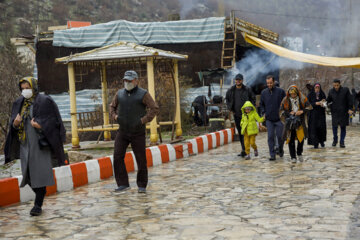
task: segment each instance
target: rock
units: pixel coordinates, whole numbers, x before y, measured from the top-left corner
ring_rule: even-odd
[[[79,162],[87,160],[93,159],[93,156],[89,154],[78,152],[80,151],[68,151],[68,155],[70,163]]]

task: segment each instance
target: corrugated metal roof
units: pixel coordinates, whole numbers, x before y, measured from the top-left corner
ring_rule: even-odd
[[[55,62],[62,63],[76,62],[89,61],[102,61],[122,59],[142,58],[146,57],[167,58],[182,60],[187,60],[188,56],[179,54],[172,52],[153,48],[140,45],[133,43],[123,42],[119,42],[114,44],[107,46],[76,54],[65,57],[55,59]]]

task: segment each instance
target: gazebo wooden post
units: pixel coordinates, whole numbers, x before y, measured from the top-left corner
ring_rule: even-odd
[[[102,69],[101,70],[101,77],[102,95],[103,114],[103,122],[105,127],[109,125],[109,116],[108,97],[107,85],[106,70],[106,65],[104,60],[101,64]],[[111,135],[110,131],[104,131],[104,140],[106,141],[110,141],[111,139]]]
[[[80,148],[79,142],[78,129],[77,117],[76,100],[75,78],[74,63],[68,63],[68,68],[69,88],[70,103],[71,123],[72,143],[72,148]]]
[[[174,77],[175,83],[176,110],[175,116],[176,126],[176,137],[178,137],[182,136],[181,118],[180,105],[180,97],[178,73],[178,60],[173,60]]]
[[[150,58],[147,58],[147,71],[148,85],[148,89],[149,93],[154,100],[156,99],[155,96],[155,88],[154,69],[154,60],[152,57],[148,57]],[[156,118],[158,117],[155,117],[150,123],[150,143],[152,144],[156,144],[158,140],[157,126],[157,122]]]

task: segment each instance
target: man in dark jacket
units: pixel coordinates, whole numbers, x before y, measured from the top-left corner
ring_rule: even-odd
[[[138,74],[134,71],[130,70],[125,72],[123,80],[124,80],[124,88],[118,91],[110,105],[110,116],[119,123],[119,129],[115,138],[114,157],[114,167],[115,177],[118,187],[114,190],[117,192],[124,191],[130,188],[127,171],[124,160],[127,148],[130,143],[134,152],[138,168],[137,178],[138,192],[141,193],[146,193],[148,178],[145,144],[145,137],[146,123],[150,122],[159,112],[159,108],[149,93],[144,89],[138,87]],[[146,112],[146,108],[150,108],[148,112]]]
[[[20,187],[23,187],[28,184],[36,194],[35,199],[34,206],[29,213],[34,216],[42,215],[42,207],[46,192],[46,186],[51,186],[55,184],[52,167],[52,154],[56,157],[60,166],[66,163],[63,145],[65,141],[65,129],[57,106],[51,97],[39,93],[36,79],[32,77],[25,77],[19,80],[19,88],[22,94],[13,104],[9,128],[4,151],[5,153],[5,164],[15,159],[20,158],[23,178]]]
[[[283,148],[282,134],[283,130],[283,125],[280,120],[279,111],[281,102],[286,95],[284,90],[280,88],[275,86],[275,81],[273,75],[268,75],[266,78],[267,87],[269,88],[263,90],[261,93],[260,105],[261,113],[265,116],[268,135],[268,143],[270,156],[269,160],[272,161],[276,160],[276,153],[274,149],[275,143],[275,134],[279,145],[279,156],[282,157],[284,153]]]
[[[233,112],[236,127],[239,134],[239,138],[242,148],[242,152],[237,156],[240,156],[245,157],[246,153],[245,152],[244,137],[241,133],[241,129],[240,124],[242,116],[242,113],[241,108],[244,104],[246,101],[250,101],[254,106],[255,104],[255,96],[250,88],[249,88],[243,84],[243,75],[238,73],[235,77],[235,85],[230,88],[227,92],[226,94],[226,98],[227,108],[231,111]]]
[[[345,148],[346,125],[349,125],[349,114],[351,114],[354,112],[352,111],[353,103],[352,98],[349,89],[346,87],[341,87],[340,80],[336,79],[333,82],[333,88],[329,92],[327,99],[327,102],[330,107],[331,111],[332,118],[333,136],[333,142],[332,146],[336,146],[338,141],[338,125],[341,129],[340,138],[340,147]]]

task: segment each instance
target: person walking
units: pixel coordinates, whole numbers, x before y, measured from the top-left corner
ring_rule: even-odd
[[[244,142],[246,155],[245,159],[250,161],[250,144],[254,151],[254,156],[258,156],[258,149],[256,143],[256,135],[258,134],[259,130],[259,129],[256,122],[262,123],[264,121],[264,117],[260,117],[256,111],[255,107],[250,101],[246,101],[241,110],[242,110],[241,129],[241,133],[244,137]]]
[[[269,160],[272,161],[276,160],[275,139],[277,139],[279,155],[282,158],[284,153],[283,148],[283,142],[282,138],[283,128],[283,124],[280,120],[279,112],[280,108],[281,101],[283,100],[286,95],[284,90],[276,86],[274,78],[271,74],[266,77],[267,88],[261,92],[260,107],[262,115],[265,116],[268,135],[268,144],[270,156]]]
[[[353,106],[352,110],[353,112],[354,113],[350,114],[349,118],[350,124],[352,127],[353,120],[355,117],[357,109],[358,103],[357,98],[356,94],[357,95],[356,91],[353,87],[351,90],[352,102],[353,102]]]
[[[349,124],[349,116],[353,113],[352,109],[353,107],[353,103],[351,95],[349,89],[346,87],[342,87],[339,79],[333,79],[333,88],[329,90],[327,100],[327,104],[330,106],[332,118],[333,140],[332,146],[335,147],[338,142],[338,127],[339,125],[341,130],[340,137],[340,147],[345,149],[346,126],[350,125]]]
[[[280,107],[280,116],[282,120],[285,125],[283,133],[283,138],[288,144],[292,163],[297,163],[297,156],[300,162],[304,161],[303,160],[303,155],[302,157],[304,141],[307,137],[306,115],[308,111],[312,109],[312,107],[309,102],[307,98],[303,95],[295,85],[291,85],[287,91],[286,96],[283,100]],[[298,144],[295,151],[295,141],[297,138]]]
[[[147,90],[143,89],[138,86],[138,76],[136,72],[131,70],[125,72],[123,79],[124,81],[124,88],[120,89],[114,97],[110,105],[110,116],[119,123],[119,128],[116,135],[114,147],[114,169],[116,182],[118,187],[114,191],[119,192],[124,191],[130,188],[129,180],[124,160],[128,145],[131,144],[136,160],[138,168],[137,178],[138,192],[141,193],[146,193],[146,189],[148,181],[148,176],[145,145],[146,145],[145,139],[146,123],[150,122],[159,112],[159,108]],[[145,111],[147,107],[149,110]]]
[[[240,122],[241,124],[242,113],[241,109],[244,104],[246,101],[250,101],[254,106],[255,104],[255,97],[251,89],[243,84],[243,75],[241,74],[237,74],[234,79],[235,81],[235,85],[233,86],[227,91],[226,96],[226,100],[227,108],[233,113],[236,127],[239,135],[239,139],[241,144],[242,150],[240,154],[238,154],[238,156],[245,157],[246,155],[244,141],[244,137],[241,133],[241,129]]]
[[[326,104],[326,96],[322,89],[320,84],[316,82],[313,89],[307,97],[313,109],[309,111],[308,120],[308,144],[313,145],[316,150],[319,146],[319,143],[323,147],[325,147],[326,135],[327,135],[326,131],[326,110],[325,112]]]
[[[60,167],[66,163],[63,145],[66,139],[66,132],[57,106],[51,97],[43,94],[39,94],[37,80],[32,77],[25,77],[19,80],[19,86],[22,96],[16,99],[12,107],[9,129],[5,145],[5,164],[20,157],[21,163],[21,169],[23,177],[19,187],[23,187],[28,184],[35,193],[35,200],[34,205],[30,212],[31,216],[38,216],[42,214],[42,207],[46,192],[46,186],[53,186],[55,183],[52,167],[52,152],[56,158]]]

